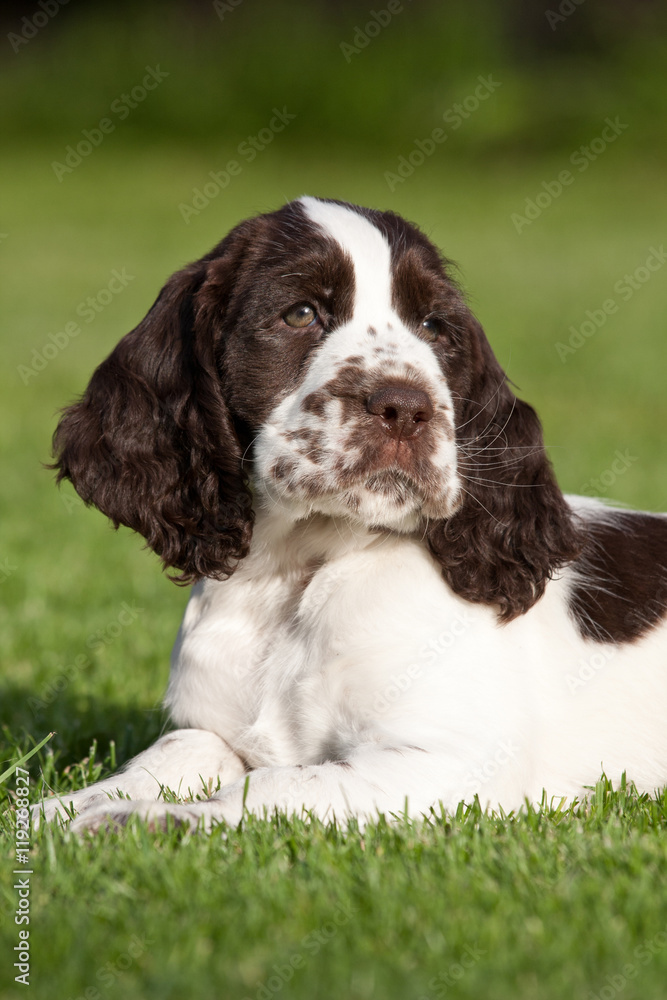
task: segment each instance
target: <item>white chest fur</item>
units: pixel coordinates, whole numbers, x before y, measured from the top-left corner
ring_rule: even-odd
[[[166,703],[176,724],[221,735],[250,768],[342,760],[359,748],[420,748],[448,763],[442,778],[451,783],[459,798],[476,794],[519,806],[527,794],[539,799],[543,786],[578,795],[589,774],[598,774],[601,766],[617,779],[625,768],[647,789],[664,780],[663,756],[667,756],[662,714],[667,706],[667,684],[656,635],[620,649],[580,638],[567,612],[568,574],[549,583],[545,594],[530,613],[499,627],[493,609],[462,600],[443,582],[439,568],[419,538],[367,532],[320,515],[294,525],[278,513],[259,514],[251,553],[228,582],[204,581],[194,587],[175,646]],[[573,681],[596,656],[606,667],[573,694]]]
[[[492,728],[499,697],[508,702],[514,671],[499,669],[499,656],[480,655],[480,634],[495,632],[493,611],[459,600],[443,583],[437,566],[418,539],[359,531],[348,523],[317,517],[295,527],[274,514],[258,519],[252,552],[229,582],[205,581],[194,588],[175,647],[167,703],[176,724],[219,732],[251,766],[343,759],[348,751],[366,742],[384,745],[441,744],[444,737],[459,741],[466,729],[480,733],[480,693],[490,710],[486,724]]]

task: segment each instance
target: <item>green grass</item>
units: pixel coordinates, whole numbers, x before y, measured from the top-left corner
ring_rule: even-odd
[[[586,997],[633,964],[638,973],[623,991],[623,997],[662,997],[667,968],[667,905],[659,889],[667,876],[664,842],[667,799],[652,801],[623,792],[610,795],[603,781],[587,809],[530,811],[522,817],[487,818],[475,807],[420,827],[379,825],[361,834],[294,820],[250,821],[225,835],[149,834],[140,826],[80,843],[50,830],[39,836],[34,849],[32,945],[34,949],[31,995],[66,998],[85,995],[85,988],[97,987],[103,997],[258,997],[407,998],[452,996],[505,998]],[[4,935],[3,955],[16,935],[14,928]],[[15,905],[9,889],[6,909]]]
[[[2,665],[0,771],[54,729],[58,735],[29,762],[33,800],[45,784],[64,791],[88,783],[148,745],[165,723],[158,706],[167,682],[169,651],[187,595],[161,575],[157,561],[127,530],[114,534],[99,513],[84,509],[67,485],[59,494],[44,468],[58,409],[83,389],[95,365],[143,315],[168,273],[209,248],[235,221],[307,191],[397,210],[419,223],[460,266],[472,301],[503,364],[541,415],[561,484],[575,493],[611,469],[617,449],[634,459],[607,489],[619,501],[651,509],[667,509],[667,472],[662,431],[667,421],[664,381],[667,267],[644,285],[564,364],[554,348],[613,292],[613,283],[639,266],[663,237],[667,196],[662,163],[633,159],[621,139],[519,235],[509,218],[567,165],[569,152],[532,163],[509,159],[462,164],[440,150],[392,194],[383,177],[403,152],[334,160],[326,153],[297,156],[278,140],[187,226],[177,206],[229,159],[242,136],[226,135],[212,147],[131,146],[118,134],[59,184],[50,168],[60,144],[6,150],[0,170],[3,189],[13,192],[1,221],[2,317],[0,532],[0,649]],[[208,837],[180,833],[150,834],[140,827],[78,843],[57,830],[41,830],[32,841],[32,997],[133,998],[245,997],[336,998],[587,998],[615,985],[623,999],[663,997],[667,962],[666,799],[638,798],[629,788],[612,793],[602,782],[590,804],[511,817],[483,817],[475,807],[419,828],[401,824],[355,834],[278,818]],[[17,370],[77,316],[77,305],[106,286],[113,269],[126,268],[133,280],[69,343],[26,385]],[[3,898],[1,997],[15,996],[10,957],[17,941],[12,836],[3,841],[0,886]],[[12,804],[14,779],[0,787],[0,808]],[[268,984],[295,957],[290,981]],[[116,628],[124,604],[135,610],[130,624]],[[637,976],[618,986],[628,962]],[[460,959],[470,965],[458,981]]]

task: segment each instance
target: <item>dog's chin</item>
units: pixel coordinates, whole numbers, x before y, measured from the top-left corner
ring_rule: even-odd
[[[266,482],[260,484],[260,493],[266,497],[272,508],[278,507],[292,520],[302,520],[314,514],[346,519],[359,526],[373,530],[387,530],[403,534],[415,532],[425,520],[449,517],[455,508],[450,495],[430,499],[409,476],[401,471],[390,469],[375,472],[357,484],[347,485],[339,490],[315,495],[307,489],[285,488],[284,483]]]

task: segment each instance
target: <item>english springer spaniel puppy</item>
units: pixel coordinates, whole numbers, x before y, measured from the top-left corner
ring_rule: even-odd
[[[175,727],[118,774],[65,798],[47,798],[40,808],[48,819],[76,810],[74,829],[91,829],[138,814],[161,826],[169,814],[187,824],[238,823],[245,810],[260,816],[278,810],[343,822],[454,809],[461,800],[514,809],[547,796],[580,796],[604,773],[616,783],[625,770],[641,791],[667,783],[667,516],[613,509],[598,500],[563,496],[552,473],[535,410],[516,397],[440,254],[418,229],[394,214],[306,196],[276,211],[241,223],[209,253],[171,277],[146,317],[97,369],[83,398],[67,410],[55,434],[56,467],[87,503],[142,534],[181,583],[194,583],[174,650],[166,703]],[[189,801],[171,805],[160,798],[165,787]]]

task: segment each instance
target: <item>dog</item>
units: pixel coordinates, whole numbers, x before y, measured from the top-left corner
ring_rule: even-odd
[[[578,798],[604,773],[616,783],[625,771],[639,790],[653,791],[667,781],[667,516],[617,509],[591,498],[564,496],[555,480],[534,409],[517,398],[452,275],[452,266],[417,228],[395,214],[305,196],[279,209],[239,223],[212,251],[169,278],[149,313],[96,370],[83,397],[65,411],[53,440],[59,481],[68,478],[86,503],[141,534],[181,584],[194,584],[173,653],[166,704],[175,727],[118,774],[62,799],[46,798],[38,810],[47,820],[77,813],[72,830],[93,830],[138,814],[159,827],[168,820],[205,827],[280,811],[344,823],[453,810],[461,800],[511,810],[550,796]],[[189,801],[179,804],[159,799],[165,786]]]

